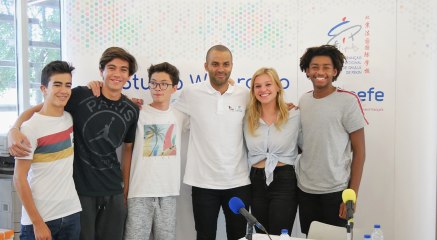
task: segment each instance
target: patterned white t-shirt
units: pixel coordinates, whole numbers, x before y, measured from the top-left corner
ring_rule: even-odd
[[[136,135],[131,164],[128,198],[141,197],[156,197],[177,196],[180,192],[180,169],[181,162],[180,158],[181,144],[180,145],[183,114],[178,111],[171,108],[165,111],[159,110],[145,104],[141,110],[136,131]]]

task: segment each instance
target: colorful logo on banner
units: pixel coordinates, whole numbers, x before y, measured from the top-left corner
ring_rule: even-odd
[[[340,22],[336,24],[326,33],[329,38],[326,44],[334,45],[346,55],[346,61],[343,67],[343,73],[346,75],[352,75],[364,77],[370,73],[370,39],[371,35],[370,26],[370,17],[365,15],[363,24],[347,20],[347,17],[343,17]],[[354,91],[363,103],[370,102],[383,102],[385,95],[383,91],[373,86],[371,86],[367,89]],[[374,109],[373,107],[368,109]]]
[[[340,22],[331,27],[327,33],[328,39],[327,44],[334,45],[346,55],[346,61],[343,67],[343,73],[346,75],[352,75],[358,78],[368,79],[365,77],[370,74],[370,58],[371,54],[370,39],[371,35],[370,26],[370,17],[365,15],[363,24],[348,20],[346,17],[341,18]],[[365,111],[379,112],[384,111],[384,108],[380,106],[376,107],[367,105],[366,103],[379,103],[383,102],[385,96],[384,91],[373,86],[369,86],[368,88],[354,91],[363,104]]]
[[[335,25],[328,31],[327,35],[329,38],[327,44],[334,45],[347,56],[347,61],[344,66],[343,70],[345,74],[350,75],[355,75],[370,74],[370,69],[368,68],[369,62],[368,56],[369,57],[370,44],[370,39],[367,40],[364,45],[358,43],[361,39],[363,26],[352,22],[343,17],[340,22]],[[370,27],[369,23],[364,23],[366,29]],[[371,19],[367,16],[365,16],[367,20]],[[367,29],[367,33],[370,33],[368,29]],[[365,49],[363,53],[361,49]]]
[[[339,23],[329,30],[328,35],[330,37],[331,37],[327,44],[339,45],[339,41],[344,45],[346,44],[346,40],[349,39],[353,41],[350,41],[353,45],[354,41],[354,36],[358,34],[361,30],[363,26],[356,24],[357,25],[349,24],[351,22],[346,20],[346,17],[343,17],[341,22]]]

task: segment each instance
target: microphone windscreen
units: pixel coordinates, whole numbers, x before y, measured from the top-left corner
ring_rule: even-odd
[[[342,199],[345,204],[348,201],[353,201],[354,204],[356,201],[356,194],[354,190],[352,189],[345,189],[342,193]]]
[[[229,201],[228,205],[232,212],[236,214],[240,214],[239,211],[241,208],[245,208],[245,205],[241,199],[237,197],[232,197]]]

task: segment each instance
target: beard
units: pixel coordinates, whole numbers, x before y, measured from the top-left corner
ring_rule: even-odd
[[[211,76],[210,78],[210,82],[215,85],[217,86],[221,86],[227,84],[228,84],[229,76],[230,75],[226,75],[226,76],[222,78],[218,78]]]

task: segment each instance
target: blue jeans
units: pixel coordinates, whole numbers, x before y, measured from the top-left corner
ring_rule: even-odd
[[[50,230],[53,240],[78,240],[80,233],[80,212],[68,216],[46,222],[46,224]],[[33,225],[21,225],[21,229],[20,240],[35,240]]]

